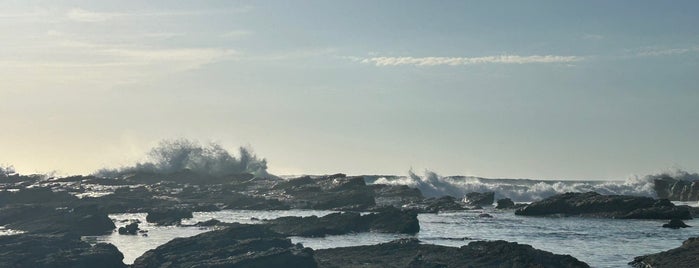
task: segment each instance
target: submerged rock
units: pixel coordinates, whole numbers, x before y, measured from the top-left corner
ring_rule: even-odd
[[[690,210],[685,207],[679,206],[675,206],[670,202],[666,200],[657,200],[647,197],[616,195],[603,195],[593,192],[585,193],[568,193],[556,195],[530,204],[515,211],[515,215],[536,216],[559,214],[570,216],[583,216],[628,219],[692,219]]]
[[[313,257],[313,249],[305,248],[299,244],[293,245],[290,240],[264,226],[236,224],[225,229],[203,233],[192,237],[175,239],[147,252],[135,260],[132,268],[153,267],[318,267]]]
[[[559,255],[536,249],[528,245],[502,241],[481,241],[473,242],[459,248],[426,244],[422,244],[416,239],[403,239],[376,245],[315,250],[315,254],[319,267],[553,267],[557,268],[564,267],[589,267],[588,265],[568,255]]]
[[[691,227],[692,226],[687,225],[680,219],[671,219],[669,222],[669,223],[663,225],[662,227],[665,228],[670,228],[675,229]]]
[[[314,216],[304,217],[283,217],[266,221],[265,224],[275,231],[290,236],[321,237],[328,235],[338,235],[350,233],[374,231],[378,232],[416,234],[420,228],[416,211],[402,211],[393,207],[388,207],[379,210],[378,212],[364,215],[354,212],[342,212],[334,213],[321,217]]]
[[[482,193],[476,192],[472,192],[465,195],[464,202],[467,204],[475,206],[492,206],[494,201],[494,192],[488,192]]]
[[[628,264],[638,268],[648,268],[671,267],[697,267],[697,256],[699,256],[699,237],[690,238],[682,243],[681,247],[658,253],[635,257],[633,261]]]
[[[78,236],[54,235],[20,234],[21,235],[0,236],[0,267],[73,267],[86,268],[93,267],[116,268],[126,267],[122,261],[124,256],[114,245],[101,243],[91,247],[89,243],[80,241]]]

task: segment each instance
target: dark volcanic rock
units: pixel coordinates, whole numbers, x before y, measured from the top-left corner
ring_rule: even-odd
[[[436,213],[442,211],[459,211],[466,210],[471,208],[467,207],[461,202],[455,198],[451,196],[444,196],[437,198],[427,198],[417,203],[410,204],[403,206],[411,209],[419,211],[421,213]],[[476,208],[481,208],[479,207],[473,207]]]
[[[157,208],[149,211],[146,218],[147,222],[154,223],[161,225],[175,225],[180,224],[181,220],[187,218],[192,218],[193,216],[192,211],[184,208]]]
[[[634,259],[629,265],[639,268],[648,268],[671,267],[697,267],[699,252],[699,237],[691,238],[683,242],[680,247],[663,252],[636,257]]]
[[[37,187],[35,188],[24,188],[16,192],[0,191],[0,206],[15,204],[39,204],[59,206],[66,205],[79,199],[67,192],[55,192],[48,188]]]
[[[111,232],[115,227],[114,223],[108,218],[107,213],[95,206],[64,207],[56,208],[51,206],[31,205],[15,205],[0,208],[0,226],[4,225],[9,228],[34,233],[52,234],[67,233],[78,235],[100,235]]]
[[[225,229],[203,233],[196,236],[185,238],[176,238],[167,243],[147,252],[135,260],[132,268],[151,267],[317,267],[312,249],[304,248],[299,244],[295,245],[288,239],[260,225],[246,225],[238,224]]]
[[[578,215],[579,216],[602,217],[626,219],[691,219],[691,215],[690,210],[685,207],[679,206],[675,206],[666,200],[658,200],[648,197],[629,196],[617,195],[603,195],[593,192],[585,193],[568,193],[556,195],[530,204],[515,211],[515,215],[534,216],[560,214],[568,216]]]
[[[499,199],[497,202],[496,208],[499,209],[508,209],[513,208],[515,207],[515,203],[509,198],[505,198],[503,199]]]
[[[419,189],[410,187],[406,185],[395,185],[375,184],[368,186],[373,189],[375,200],[377,206],[391,206],[400,207],[405,204],[413,203],[421,201],[424,197]]]
[[[691,226],[685,224],[682,220],[678,219],[671,219],[668,223],[663,225],[662,227],[665,228],[670,228],[675,229],[691,227]]]
[[[281,191],[287,196],[291,197],[292,207],[296,208],[311,209],[359,210],[364,210],[369,208],[375,206],[374,193],[373,189],[367,186],[363,177],[347,177],[343,174],[335,174],[335,175],[316,177],[315,178],[307,176],[279,182],[273,188],[272,190]]]
[[[342,212],[334,213],[321,217],[312,216],[308,217],[283,217],[266,221],[266,225],[276,232],[291,236],[321,237],[327,235],[337,235],[350,233],[371,231],[391,233],[401,233],[414,234],[419,232],[419,224],[416,211],[402,211],[393,207],[387,207],[379,210],[375,213],[364,215],[354,212]]]
[[[557,267],[589,267],[588,265],[568,255],[558,255],[548,252],[535,249],[528,245],[502,241],[482,241],[472,242],[460,248],[425,244],[421,244],[417,239],[404,239],[376,245],[315,250],[315,255],[320,267]]]
[[[0,267],[76,267],[83,268],[96,267],[115,268],[126,267],[123,262],[123,254],[118,251],[116,247],[110,244],[99,244],[92,246],[85,242],[80,241],[79,237],[59,235],[51,235],[21,234],[20,235],[0,236]]]
[[[124,235],[136,235],[140,229],[139,229],[138,225],[139,224],[134,222],[118,229],[118,233]]]
[[[488,192],[482,193],[476,192],[472,192],[465,195],[464,202],[470,205],[477,206],[490,206],[493,204],[494,200],[494,192]]]

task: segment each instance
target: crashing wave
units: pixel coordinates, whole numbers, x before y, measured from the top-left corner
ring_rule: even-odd
[[[593,191],[603,194],[612,194],[631,195],[655,197],[655,192],[652,177],[630,178],[624,181],[560,181],[517,179],[490,179],[475,177],[456,176],[444,177],[426,169],[424,176],[418,176],[411,170],[408,177],[382,177],[375,180],[373,184],[406,185],[420,189],[425,197],[436,197],[448,195],[461,197],[470,192],[495,192],[495,198],[510,198],[516,202],[530,202],[566,192],[584,192]]]
[[[149,161],[131,166],[123,167],[115,169],[103,169],[96,172],[95,175],[103,177],[118,177],[123,174],[144,172],[145,173],[168,174],[185,170],[193,171],[194,173],[215,176],[224,176],[232,174],[249,173],[259,177],[264,177],[271,176],[267,172],[267,163],[265,159],[260,159],[248,149],[240,146],[238,158],[232,155],[219,144],[213,143],[203,146],[198,143],[184,139],[178,140],[166,140],[162,141],[148,153]]]

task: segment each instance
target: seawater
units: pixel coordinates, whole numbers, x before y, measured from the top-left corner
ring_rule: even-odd
[[[667,221],[657,220],[623,220],[569,217],[531,217],[517,216],[511,211],[503,211],[488,208],[481,210],[418,215],[422,230],[415,236],[398,234],[362,233],[316,238],[291,237],[292,242],[316,249],[375,244],[386,242],[401,238],[416,237],[424,243],[458,247],[477,240],[503,240],[531,245],[536,248],[559,254],[568,254],[595,267],[625,267],[636,256],[664,251],[679,246],[686,238],[699,236],[699,226],[675,230],[660,227]],[[146,251],[154,248],[174,238],[191,236],[213,229],[196,227],[168,227],[156,226],[145,221],[146,214],[140,213],[111,214],[110,216],[119,227],[129,223],[120,221],[137,219],[141,221],[140,228],[148,231],[148,237],[114,234],[102,236],[84,237],[86,241],[94,243],[103,242],[114,244],[125,256],[124,263],[131,263]],[[195,212],[194,218],[183,221],[184,225],[212,219],[217,219],[224,222],[257,223],[264,219],[271,219],[283,216],[322,216],[334,212],[311,210],[268,211],[243,210],[226,210],[214,212]],[[692,226],[699,225],[699,220],[689,220],[685,222]],[[478,217],[482,213],[489,213],[493,218]]]

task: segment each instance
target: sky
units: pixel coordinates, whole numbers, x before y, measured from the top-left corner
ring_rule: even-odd
[[[117,167],[143,161],[147,151],[161,140],[181,138],[219,143],[233,151],[239,146],[248,146],[267,160],[272,174],[407,174],[409,169],[431,170],[444,175],[471,175],[484,177],[550,179],[623,179],[678,168],[694,172],[699,170],[699,21],[699,1],[192,1],[64,1],[0,0],[0,165],[12,165],[20,173],[88,174],[103,167]]]

